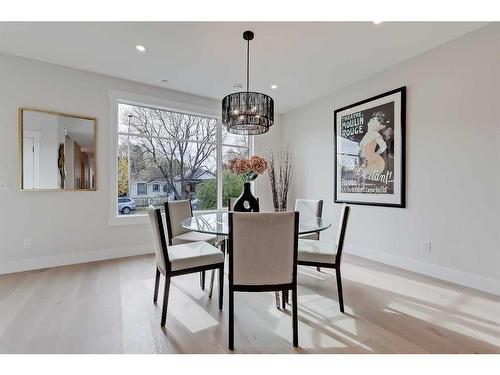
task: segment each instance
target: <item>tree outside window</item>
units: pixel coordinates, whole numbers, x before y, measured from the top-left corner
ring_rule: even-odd
[[[118,196],[129,196],[135,200],[139,211],[144,210],[151,206],[161,207],[166,200],[191,199],[194,209],[217,209],[217,165],[222,165],[223,171],[231,155],[249,154],[248,137],[231,135],[224,130],[217,132],[221,124],[216,119],[196,115],[126,104],[119,104],[118,175]],[[224,200],[219,203],[221,207],[226,205],[227,197],[239,196],[242,188],[241,178],[226,171],[223,174],[223,184],[222,189]],[[222,146],[222,155],[217,154],[218,143],[228,144]],[[155,192],[154,196],[148,195],[148,191]],[[139,190],[139,180],[142,185]],[[160,183],[163,187],[161,193]]]

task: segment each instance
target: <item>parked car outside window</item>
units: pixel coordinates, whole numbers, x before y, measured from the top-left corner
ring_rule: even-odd
[[[136,204],[134,200],[130,198],[126,197],[119,197],[118,200],[118,209],[119,213],[124,214],[128,214],[133,211],[136,210]]]

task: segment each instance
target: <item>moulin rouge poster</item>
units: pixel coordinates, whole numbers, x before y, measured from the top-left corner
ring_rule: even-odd
[[[335,111],[336,161],[335,202],[341,202],[404,207],[404,135],[405,89],[401,88]]]

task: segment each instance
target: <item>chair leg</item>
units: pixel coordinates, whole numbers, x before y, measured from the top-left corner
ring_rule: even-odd
[[[212,297],[214,281],[215,274],[215,270],[212,270],[211,273],[211,277],[210,281],[209,292],[208,296],[211,300]]]
[[[320,272],[321,272],[321,268],[319,267],[317,267],[317,271]]]
[[[201,271],[200,274],[200,286],[203,291],[205,288],[205,271]]]
[[[295,285],[292,290],[292,313],[293,335],[293,345],[294,347],[298,347],[298,317],[297,290],[297,286]]]
[[[340,269],[338,268],[336,268],[336,274],[337,284],[338,294],[340,309],[341,312],[344,313],[343,292],[342,289],[342,285]]]
[[[282,291],[281,306],[283,310],[286,309],[286,295],[287,291],[285,290]]]
[[[276,308],[279,309],[280,309],[280,295],[279,291],[277,291],[275,292]]]
[[[154,290],[154,294],[153,303],[156,304],[158,295],[159,284],[160,278],[160,272],[157,267],[156,269],[155,284]]]
[[[229,350],[234,350],[234,293],[231,289],[229,292]]]
[[[166,275],[165,279],[165,283],[163,301],[163,305],[161,321],[161,327],[165,326],[167,310],[168,306],[168,302],[170,285],[170,275]]]
[[[219,310],[221,310],[222,312],[223,306],[223,298],[224,280],[224,268],[222,265],[219,269]]]

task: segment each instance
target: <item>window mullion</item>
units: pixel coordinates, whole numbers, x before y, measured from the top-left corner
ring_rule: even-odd
[[[217,124],[217,135],[216,158],[216,172],[217,182],[216,186],[217,196],[216,200],[217,204],[217,209],[219,210],[223,208],[223,176],[222,153],[222,125],[219,121]]]

